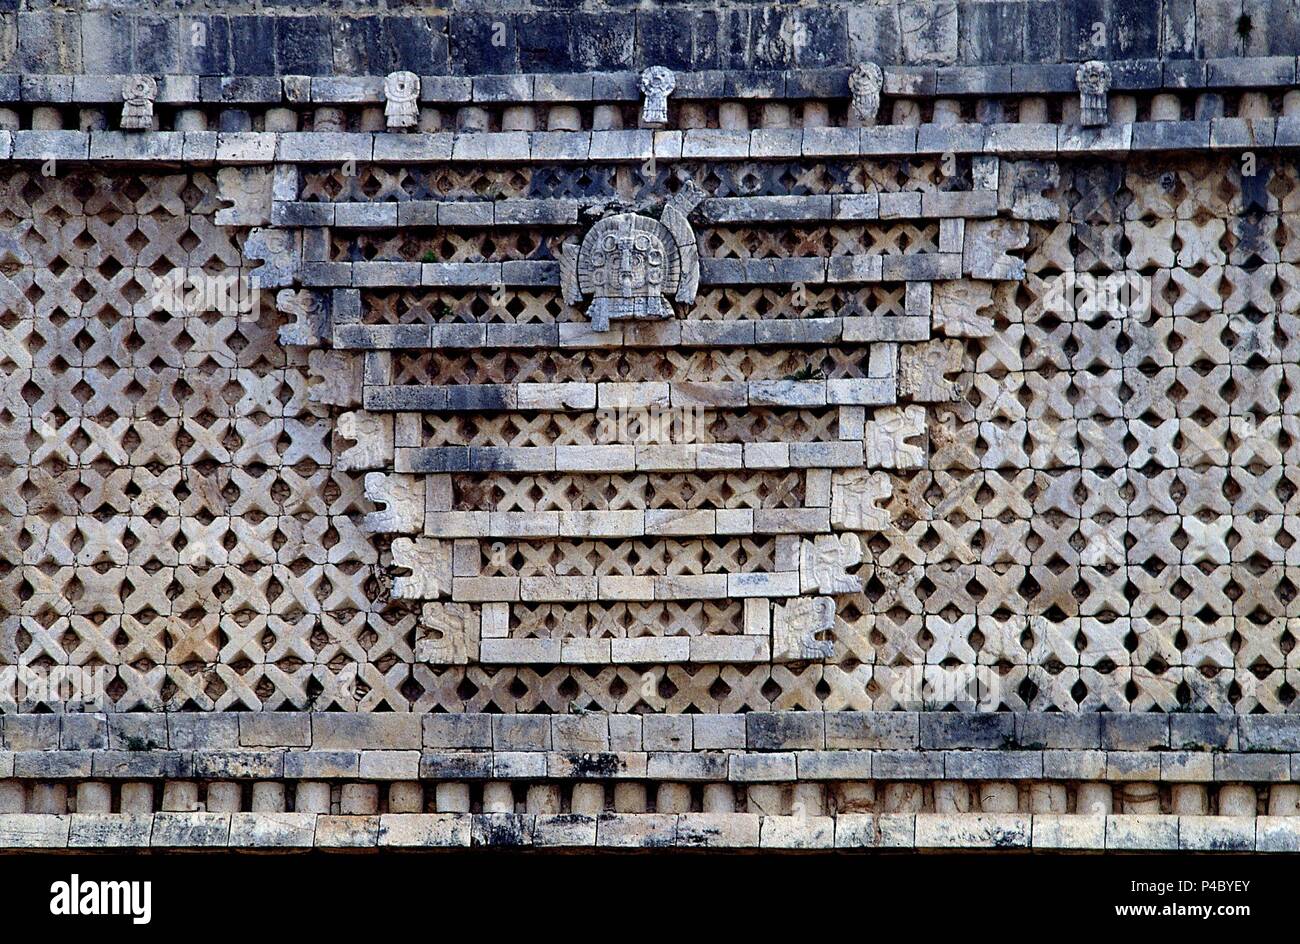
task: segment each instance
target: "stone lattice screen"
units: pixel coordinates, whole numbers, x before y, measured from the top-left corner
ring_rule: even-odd
[[[923,423],[906,430],[917,460],[882,472],[881,527],[862,531],[863,563],[847,567],[862,591],[837,595],[833,650],[813,659],[689,660],[685,641],[745,634],[745,598],[721,592],[727,575],[797,573],[798,542],[824,531],[835,472],[776,460],[748,468],[564,471],[467,468],[428,479],[450,493],[426,539],[367,524],[366,470],[391,469],[394,420],[414,447],[535,448],[636,443],[842,443],[865,411],[773,390],[770,404],[748,407],[741,384],[802,387],[871,376],[871,358],[916,359],[927,343],[844,343],[832,314],[908,331],[904,284],[704,287],[690,319],[748,327],[781,318],[788,340],[725,346],[446,348],[384,355],[392,396],[428,397],[428,388],[485,385],[622,383],[633,410],[358,411],[363,356],[277,343],[278,312],[176,315],[152,310],[152,277],[176,268],[252,271],[240,250],[248,231],[214,224],[221,202],[214,175],[80,171],[55,179],[15,167],[5,174],[4,635],[4,664],[104,666],[113,710],[688,711],[982,707],[995,710],[1285,712],[1293,699],[1295,476],[1291,471],[1294,240],[1289,241],[1295,167],[1281,163],[1265,185],[1245,192],[1232,161],[1203,159],[1171,171],[1152,163],[1065,162],[1051,181],[1049,219],[1023,224],[1026,279],[1004,283],[938,282],[935,299],[959,314],[929,387]],[[574,171],[376,168],[349,179],[329,170],[304,174],[304,197],[332,202],[504,198],[641,200],[672,183],[672,173],[584,166]],[[645,686],[647,658],[602,659],[604,643],[579,650],[567,666],[517,650],[530,665],[431,665],[418,660],[421,596],[467,600],[496,591],[505,640],[662,640],[666,663]],[[939,222],[754,222],[702,227],[698,245],[706,260],[935,252]],[[526,325],[547,330],[584,321],[553,289],[383,287],[360,291],[362,325]],[[327,251],[333,261],[553,261],[565,228],[513,227],[333,231]],[[949,193],[934,160],[683,167],[723,194]],[[1074,268],[1150,279],[1150,311],[1079,314],[1044,301],[1051,280]],[[539,536],[566,512],[658,513],[660,533],[625,537],[626,513],[606,536]],[[915,685],[919,667],[981,666],[959,688]],[[714,524],[719,510],[761,520],[751,531]],[[651,583],[679,577],[681,599],[655,600]],[[452,593],[452,539],[458,574],[492,579]],[[691,396],[692,411],[670,412],[668,390]]]

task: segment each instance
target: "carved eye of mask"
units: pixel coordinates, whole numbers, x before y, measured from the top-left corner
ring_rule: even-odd
[[[153,80],[146,76],[138,76],[129,80],[126,90],[127,97],[134,99],[144,99],[151,98],[156,92],[156,84]]]

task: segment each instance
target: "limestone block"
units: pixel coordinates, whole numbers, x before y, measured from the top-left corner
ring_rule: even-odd
[[[343,471],[351,471],[386,468],[392,465],[394,443],[393,416],[362,411],[344,412],[338,416],[336,430],[341,439],[353,441],[354,445],[339,452],[336,458],[336,467]]]
[[[838,535],[820,535],[812,541],[805,540],[802,544],[800,562],[800,578],[801,592],[829,594],[861,592],[862,584],[861,579],[847,571],[862,563],[862,548],[857,534],[846,533]]]
[[[310,848],[314,843],[316,818],[314,814],[297,812],[293,813],[268,811],[263,812],[233,813],[230,818],[229,846],[233,847],[252,848]]]
[[[424,483],[423,478],[413,475],[372,472],[365,475],[365,494],[368,499],[384,507],[380,510],[366,514],[364,521],[367,531],[381,533],[419,533],[423,528],[425,506]]]
[[[994,335],[993,322],[990,310],[993,306],[993,285],[988,282],[968,280],[933,283],[931,306],[935,330],[948,337],[985,338]]]
[[[925,447],[908,441],[924,437],[926,430],[925,408],[918,406],[884,408],[876,410],[871,420],[867,421],[864,434],[865,466],[875,469],[913,469],[923,467],[925,460]]]
[[[945,375],[961,371],[963,364],[964,349],[961,341],[955,340],[935,340],[919,344],[905,344],[901,346],[899,356],[898,393],[901,398],[922,402],[947,402],[961,399],[961,390],[957,383],[949,379]]]
[[[224,167],[217,171],[217,186],[219,199],[231,202],[232,206],[217,211],[213,220],[220,226],[263,226],[270,223],[273,178],[270,170],[265,167]]]
[[[392,595],[395,599],[434,599],[450,594],[452,586],[452,547],[449,542],[424,538],[396,538],[391,545],[394,567],[409,571],[408,575],[394,577]]]
[[[817,597],[798,597],[781,606],[775,607],[772,629],[772,658],[774,662],[817,661],[830,657],[835,643],[828,637],[835,625],[835,602],[829,597]]]
[[[1028,244],[1029,232],[1027,222],[997,219],[999,220],[968,220],[965,229],[965,244],[963,258],[963,270],[975,279],[1010,280],[1019,281],[1025,277],[1025,265],[1023,260],[1013,257],[1011,251],[1022,249]]]
[[[448,665],[465,664],[478,660],[480,640],[480,618],[478,608],[462,603],[427,603],[423,608],[416,644],[416,658],[423,662]]]

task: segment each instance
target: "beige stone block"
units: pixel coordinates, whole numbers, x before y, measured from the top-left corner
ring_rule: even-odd
[[[315,846],[322,848],[372,848],[377,845],[380,825],[380,817],[376,815],[318,815],[316,819]]]
[[[380,847],[469,847],[471,840],[471,815],[458,813],[397,814],[389,813],[379,817],[377,841]]]
[[[759,847],[762,818],[755,814],[722,811],[724,812],[684,813],[679,816],[677,824],[677,845],[681,847],[743,849],[750,849]]]
[[[1106,828],[1106,817],[1101,815],[1084,815],[1048,813],[1035,813],[1032,817],[1032,844],[1034,848],[1082,850],[1100,850],[1105,848]]]
[[[67,847],[71,817],[66,815],[31,813],[16,814],[0,814],[0,848],[17,849],[46,848],[62,848]]]
[[[315,842],[316,816],[311,813],[297,812],[268,811],[264,812],[233,813],[230,818],[229,847],[258,848],[311,848]]]
[[[78,812],[70,817],[68,848],[100,849],[111,848],[136,848],[149,846],[153,823],[153,814],[135,814],[88,812]]]
[[[1027,815],[1003,813],[986,813],[959,815],[945,815],[921,813],[916,816],[915,842],[918,848],[983,848],[1004,849],[1028,847],[1031,839],[1031,817]]]

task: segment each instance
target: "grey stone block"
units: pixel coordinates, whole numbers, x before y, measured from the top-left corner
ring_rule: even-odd
[[[556,751],[576,751],[581,752],[608,751],[610,747],[609,729],[607,717],[604,713],[592,713],[583,715],[552,715],[551,744]]]
[[[749,750],[821,750],[825,745],[824,716],[822,712],[753,712],[745,715],[747,744]]]
[[[1203,88],[1206,84],[1207,68],[1205,60],[1193,59],[1173,60],[1164,62],[1162,69],[1163,75],[1163,86],[1174,89],[1180,88],[1191,89]]]
[[[796,768],[795,755],[791,753],[776,753],[772,754],[731,754],[729,760],[729,779],[736,782],[793,781],[796,777]]]
[[[802,780],[867,780],[872,778],[873,772],[871,751],[800,751],[796,756],[798,777]]]
[[[318,750],[404,749],[419,749],[422,745],[421,716],[410,714],[312,713],[312,747]]]
[[[654,714],[645,716],[643,720],[643,742],[645,750],[674,752],[693,750],[693,723],[690,715]]]
[[[192,754],[195,777],[221,780],[228,779],[278,779],[284,776],[284,751],[251,751],[196,751]]]
[[[982,153],[984,146],[984,127],[977,124],[965,124],[945,125],[923,124],[916,131],[916,148],[919,153]]]
[[[2,730],[4,747],[10,751],[54,751],[59,749],[61,733],[60,716],[56,714],[14,714],[5,717]]]
[[[422,754],[420,762],[420,775],[422,779],[437,780],[486,779],[493,777],[493,754],[489,751],[459,751],[431,752],[427,751]]]
[[[1133,125],[1132,150],[1200,150],[1208,147],[1210,142],[1210,121],[1159,121],[1157,122],[1138,122]]]
[[[1105,780],[1107,768],[1105,752],[1097,750],[1044,750],[1043,755],[1043,776],[1050,779],[1081,780]]]
[[[1284,754],[1272,754],[1222,753],[1214,755],[1214,776],[1217,781],[1231,781],[1280,782],[1291,780],[1290,757]]]
[[[109,713],[106,718],[109,742],[107,746],[111,749],[120,750],[143,751],[165,749],[169,744],[167,717],[160,714],[134,713]]]
[[[1039,778],[1043,777],[1043,761],[1041,752],[1029,750],[1023,751],[944,751],[944,776],[951,779],[1007,780]]]
[[[942,779],[944,775],[944,757],[941,751],[881,751],[874,754],[872,760],[872,776],[878,780],[911,780]]]
[[[306,713],[250,712],[239,715],[239,740],[242,747],[306,747],[311,745],[311,732],[310,715]]]
[[[1134,714],[1106,713],[1101,715],[1102,747],[1108,750],[1131,750],[1135,751],[1169,747],[1169,717],[1161,714]]]
[[[150,779],[183,778],[193,776],[192,755],[188,752],[164,750],[130,751],[105,750],[94,752],[92,756],[92,776],[119,779]]]
[[[729,765],[729,756],[726,752],[682,751],[661,751],[649,753],[647,764],[647,774],[650,778],[671,781],[721,781],[728,779]]]
[[[1016,743],[1023,748],[1058,749],[1080,749],[1097,748],[1101,746],[1101,716],[1097,714],[1068,715],[1061,713],[1028,712],[1016,714],[1015,733]]]
[[[1294,55],[1286,56],[1258,57],[1235,59],[1211,59],[1206,62],[1206,84],[1210,87],[1253,87],[1292,86],[1296,81],[1296,59]]]
[[[83,778],[91,776],[93,751],[67,751],[51,750],[49,751],[15,751],[13,757],[13,772],[15,777],[26,779],[48,779]]]
[[[1009,65],[991,66],[953,67],[944,67],[936,69],[936,95],[1006,95],[1012,92],[1012,67]],[[981,6],[992,6],[995,4],[981,4]]]
[[[472,815],[472,825],[471,842],[473,846],[502,847],[524,847],[532,845],[534,816],[528,814],[506,813],[477,813]]]
[[[289,751],[283,755],[284,775],[287,779],[320,780],[357,778],[360,774],[360,753],[356,751],[337,751],[311,750],[309,751]]]
[[[173,750],[190,751],[239,747],[238,714],[212,713],[207,714],[191,713],[186,714],[172,713],[167,716],[168,730],[168,746]]]
[[[1136,91],[1160,88],[1163,83],[1162,63],[1154,59],[1131,59],[1117,62],[1111,64],[1112,76],[1112,91]]]
[[[423,716],[423,742],[425,747],[438,748],[472,749],[477,748],[490,749],[492,745],[492,716],[484,714],[439,713]]]
[[[826,712],[825,717],[826,747],[830,749],[849,749],[909,750],[917,747],[919,739],[919,715],[914,712]]]
[[[230,814],[198,812],[185,813],[177,812],[155,812],[151,841],[152,847],[173,848],[198,847],[223,847],[228,844],[230,828]]]
[[[549,717],[544,715],[493,715],[492,720],[493,746],[496,751],[545,751],[551,749],[551,726]]]
[[[1237,742],[1238,718],[1209,714],[1176,714],[1170,716],[1170,746],[1176,750],[1237,750]],[[1261,716],[1246,716],[1242,719]]]
[[[68,847],[92,849],[146,847],[150,844],[153,821],[153,814],[76,813],[71,815]]]
[[[1285,752],[1300,751],[1300,717],[1289,715],[1245,715],[1235,719],[1239,734],[1240,749],[1244,751]]]
[[[1160,779],[1162,754],[1154,751],[1108,751],[1106,755],[1106,779],[1121,781],[1154,781]]]
[[[1015,717],[1009,713],[980,713],[928,712],[920,715],[920,745],[924,748],[969,748],[998,749],[1006,747],[1015,740]]]
[[[1071,93],[1077,90],[1076,66],[1063,64],[1040,64],[1038,65],[1016,65],[1012,67],[1012,88],[1015,93],[1032,94]]]

